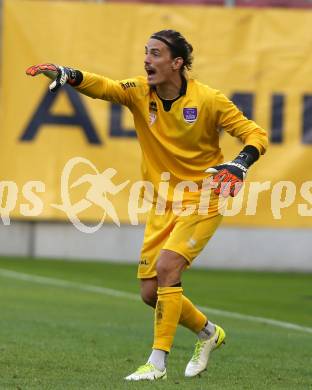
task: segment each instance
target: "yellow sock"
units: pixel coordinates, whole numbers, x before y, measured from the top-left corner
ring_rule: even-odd
[[[182,298],[182,307],[181,314],[179,322],[179,324],[191,330],[196,333],[199,333],[204,327],[207,321],[207,317],[200,311],[198,310],[190,300],[183,295]]]
[[[158,298],[155,311],[154,332],[154,340],[153,349],[160,349],[169,352],[171,348],[181,313],[182,305],[182,295],[183,291],[182,287],[159,287],[157,291]]]

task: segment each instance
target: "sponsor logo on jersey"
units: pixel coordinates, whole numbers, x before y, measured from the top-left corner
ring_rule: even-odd
[[[196,107],[188,108],[190,107],[187,107],[183,108],[183,114],[184,120],[188,123],[192,123],[196,121],[197,117],[197,109]]]
[[[132,87],[136,87],[136,84],[133,82],[121,82],[120,84],[124,90],[125,90]]]

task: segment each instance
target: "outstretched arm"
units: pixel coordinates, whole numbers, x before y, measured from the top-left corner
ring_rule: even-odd
[[[136,80],[128,80],[121,82],[112,80],[102,76],[87,72],[83,72],[72,68],[49,63],[31,66],[26,70],[26,74],[32,76],[36,76],[40,74],[43,74],[53,80],[49,86],[50,92],[55,92],[67,83],[76,88],[80,92],[90,97],[102,99],[125,105],[130,106],[133,98],[131,92],[127,85],[136,86]]]
[[[36,76],[40,74],[43,74],[54,81],[48,86],[51,92],[55,92],[61,87],[67,83],[73,86],[79,85],[82,81],[83,77],[82,72],[73,69],[68,67],[65,67],[49,63],[45,63],[47,64],[43,64],[35,65],[30,67],[26,70],[26,74],[32,76]]]

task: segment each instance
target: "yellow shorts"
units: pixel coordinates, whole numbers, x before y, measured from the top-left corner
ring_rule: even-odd
[[[172,209],[167,209],[164,215],[156,215],[154,206],[149,214],[147,219],[143,244],[141,252],[141,257],[138,269],[137,278],[142,279],[151,278],[157,276],[156,265],[159,254],[162,249],[170,250],[178,253],[184,257],[190,265],[195,258],[203,249],[213,235],[222,220],[222,216],[217,212],[206,215],[199,215],[195,213],[188,216],[178,216],[173,213]]]

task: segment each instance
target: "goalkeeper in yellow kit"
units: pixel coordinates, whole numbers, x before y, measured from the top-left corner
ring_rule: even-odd
[[[133,115],[138,138],[142,152],[142,173],[145,180],[150,181],[156,189],[161,180],[167,180],[169,185],[165,201],[166,207],[162,208],[155,200],[158,194],[154,198],[155,203],[148,216],[138,273],[141,283],[141,295],[144,302],[155,308],[154,337],[153,349],[146,363],[124,379],[133,381],[163,379],[167,378],[166,365],[167,356],[170,351],[178,323],[188,328],[198,336],[194,353],[185,370],[185,376],[194,377],[206,369],[210,352],[219,347],[225,340],[225,331],[209,319],[184,295],[181,282],[182,274],[204,247],[214,233],[222,218],[218,209],[218,196],[235,196],[242,184],[248,168],[264,153],[267,145],[266,132],[242,114],[234,104],[218,91],[187,77],[186,70],[192,68],[192,47],[179,32],[172,30],[163,30],[152,35],[146,44],[144,66],[147,76],[118,81],[94,74],[52,64],[43,64],[30,67],[25,73],[33,76],[42,73],[53,79],[49,89],[53,92],[67,82],[84,95],[126,105]],[[219,146],[219,132],[220,128],[241,140],[245,146],[239,155],[232,161],[225,163]],[[202,181],[210,175],[206,172],[213,174],[212,183],[213,187],[207,212],[203,213],[198,206],[202,191]],[[184,190],[181,214],[174,212],[175,188],[186,181],[195,183],[195,187],[187,189],[187,185],[181,186]],[[188,214],[188,210],[197,210]]]

